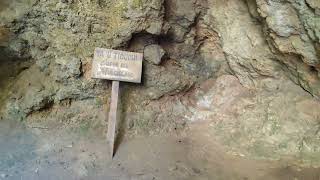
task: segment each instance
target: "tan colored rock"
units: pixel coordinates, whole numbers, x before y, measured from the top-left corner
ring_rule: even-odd
[[[145,46],[152,44],[159,44],[155,49],[151,48],[148,60],[153,63],[144,63],[143,83],[138,85],[123,84],[123,116],[129,125],[128,134],[158,134],[185,127],[191,122],[208,121],[211,129],[218,141],[228,147],[230,151],[259,158],[276,159],[285,155],[298,156],[304,161],[315,159],[319,164],[319,110],[319,103],[312,95],[320,97],[319,62],[319,15],[317,11],[317,0],[300,1],[248,0],[244,1],[234,0],[223,1],[217,0],[138,0],[79,1],[70,0],[9,1],[1,1],[0,15],[1,27],[5,27],[15,35],[10,40],[6,40],[7,29],[0,29],[0,40],[8,42],[2,50],[12,57],[31,63],[20,70],[18,76],[11,79],[12,85],[3,95],[6,99],[8,118],[26,120],[30,122],[39,120],[43,121],[58,122],[64,125],[83,123],[87,126],[93,123],[103,121],[103,106],[109,103],[110,82],[101,80],[93,80],[88,76],[94,48],[98,47],[143,52]],[[159,65],[162,55],[160,45],[165,50],[168,58]],[[100,127],[102,135],[104,125],[93,124]]]
[[[145,60],[146,60],[156,65],[159,65],[161,62],[162,58],[165,54],[165,53],[164,49],[161,46],[154,44],[150,45],[149,45],[144,48],[144,56]]]
[[[0,25],[2,25],[6,23],[9,23],[15,20],[16,19],[22,18],[24,15],[30,11],[33,5],[36,1],[37,0],[28,0],[24,1],[14,0],[2,0],[0,4]]]
[[[227,146],[230,151],[234,153],[252,157],[274,159],[278,159],[284,156],[298,156],[301,152],[305,156],[300,156],[301,160],[307,164],[312,163],[319,164],[319,159],[317,156],[320,152],[320,143],[315,140],[319,138],[319,129],[320,106],[320,102],[316,100],[309,94],[293,83],[285,79],[277,81],[269,79],[270,82],[265,81],[265,83],[271,83],[276,87],[268,90],[264,90],[252,91],[242,86],[237,78],[229,75],[221,76],[215,81],[210,80],[198,89],[190,98],[195,100],[190,104],[184,103],[191,112],[191,114],[186,113],[186,119],[193,122],[204,121],[209,123],[212,131],[219,142]]]
[[[10,35],[9,30],[7,28],[3,27],[0,26],[0,46],[7,46]]]
[[[315,10],[318,15],[320,15],[320,2],[317,0],[306,0],[307,3]]]

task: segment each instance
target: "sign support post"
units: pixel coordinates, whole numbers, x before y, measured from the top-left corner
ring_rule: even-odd
[[[120,82],[118,81],[112,81],[112,85],[111,98],[110,108],[108,122],[107,141],[108,146],[109,148],[110,157],[112,160],[114,153],[114,147],[115,135],[117,116],[117,112],[119,93],[119,86]]]
[[[130,82],[135,83],[141,83],[142,67],[143,54],[139,53],[123,51],[108,49],[100,48],[96,48],[94,54],[92,65],[92,78],[99,79],[105,79],[112,80],[112,90],[111,95],[110,110],[108,119],[107,143],[111,159],[113,158],[114,152],[115,135],[117,120],[117,111],[119,95],[119,85],[120,81]]]

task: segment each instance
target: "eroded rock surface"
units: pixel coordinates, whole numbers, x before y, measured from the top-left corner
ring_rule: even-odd
[[[152,44],[153,45],[149,45],[145,47],[144,52],[144,59],[156,65],[159,65],[160,64],[162,59],[165,54],[165,52],[162,47],[158,45]]]
[[[155,134],[182,129],[192,122],[211,121],[212,131],[220,142],[239,154],[243,154],[274,159],[284,155],[297,156],[309,163],[319,152],[318,132],[320,85],[320,22],[319,3],[315,0],[292,0],[286,1],[264,0],[229,1],[213,0],[113,0],[109,1],[97,0],[50,0],[0,1],[0,36],[1,68],[5,70],[15,66],[15,72],[1,77],[0,85],[3,90],[0,95],[1,102],[2,118],[17,119],[30,123],[47,123],[54,127],[58,126],[78,128],[81,133],[95,127],[101,134],[105,126],[104,115],[108,107],[110,86],[108,81],[90,79],[93,51],[95,47],[110,48],[140,52],[145,52],[143,81],[141,85],[122,83],[122,120],[120,129],[128,135]],[[320,164],[315,157],[312,163]]]
[[[300,160],[314,164],[318,164],[319,149],[315,142],[319,140],[319,131],[320,103],[298,86],[286,79],[277,81],[273,81],[275,88],[269,91],[263,90],[253,91],[242,86],[237,78],[229,75],[219,77],[216,81],[210,80],[203,84],[198,90],[194,92],[192,98],[185,99],[183,104],[190,109],[192,113],[186,115],[187,119],[194,122],[197,121],[211,120],[210,126],[215,137],[221,142],[230,148],[230,152],[234,152],[240,155],[248,155],[260,158],[277,159],[287,156],[295,156]]]

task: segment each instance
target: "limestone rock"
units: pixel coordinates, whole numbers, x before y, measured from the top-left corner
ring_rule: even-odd
[[[306,0],[306,1],[315,11],[317,15],[320,15],[320,2],[316,0]]]
[[[315,22],[319,21],[319,17],[310,10],[305,3],[300,3],[296,1],[289,2],[269,1],[259,0],[255,1],[249,0],[245,3],[231,1],[227,4],[222,4],[218,1],[210,0],[211,7],[210,14],[215,24],[218,31],[222,37],[223,44],[223,48],[227,56],[228,63],[234,73],[241,81],[241,83],[249,87],[255,87],[258,83],[256,79],[264,78],[260,75],[264,75],[276,77],[283,76],[280,69],[281,64],[277,64],[277,61],[285,64],[285,71],[290,72],[286,75],[292,76],[292,80],[298,78],[295,82],[304,82],[299,84],[315,96],[319,97],[318,83],[319,79],[316,75],[319,70],[319,56],[316,51],[318,39],[316,37],[320,28]],[[307,79],[296,75],[297,73],[317,79],[311,83],[311,78]],[[307,66],[316,71],[314,72],[304,68],[303,72],[296,67]],[[256,24],[257,20],[262,22]],[[247,28],[243,29],[245,23]],[[302,66],[301,61],[306,64]]]
[[[195,102],[187,107],[193,114],[185,116],[191,121],[207,121],[211,122],[212,130],[220,141],[232,151],[236,153],[261,158],[278,159],[284,156],[296,156],[303,152],[304,156],[300,159],[307,163],[319,163],[317,156],[320,153],[319,144],[314,140],[319,138],[318,129],[318,120],[320,112],[315,109],[320,108],[320,103],[298,86],[288,80],[273,81],[273,83],[277,83],[277,87],[270,91],[263,91],[253,92],[241,85],[239,81],[235,77],[226,75],[220,77],[215,81],[208,81],[195,92]]]
[[[181,69],[176,66],[171,66],[173,67],[169,69],[165,68],[162,68],[158,69],[157,66],[153,65],[146,65],[144,68],[147,75],[144,78],[144,84],[146,88],[146,89],[141,92],[148,96],[148,98],[153,99],[158,99],[164,96],[165,95],[173,95],[185,91],[183,90],[188,90],[193,84],[194,79],[191,77],[186,75]]]
[[[144,52],[144,59],[156,65],[159,65],[161,62],[162,58],[165,54],[165,53],[164,49],[161,46],[154,44],[150,45],[149,45],[145,47]]]
[[[226,58],[231,69],[236,76],[240,79],[241,83],[247,87],[254,87],[261,79],[257,78],[262,75],[262,78],[269,76],[276,77],[280,75],[277,70],[279,66],[276,61],[273,60],[274,56],[270,50],[262,34],[262,26],[253,22],[253,20],[249,13],[246,4],[238,1],[230,1],[227,5],[218,1],[211,1],[212,10],[209,12],[217,26],[217,28],[222,38],[223,49],[226,54]]]
[[[1,18],[0,24],[9,23],[10,23],[17,19],[21,18],[32,9],[32,7],[36,2],[36,0],[21,1],[17,0],[2,0],[0,3],[0,20]]]
[[[0,108],[8,115],[3,118],[22,119],[29,123],[38,119],[65,124],[79,124],[88,127],[95,125],[96,119],[103,119],[102,107],[109,103],[110,82],[104,80],[90,79],[90,72],[93,53],[95,47],[110,48],[144,53],[147,61],[143,66],[143,83],[138,85],[123,83],[124,90],[123,113],[131,125],[128,134],[142,133],[147,132],[151,134],[166,132],[176,128],[184,128],[189,121],[209,120],[211,128],[220,142],[236,152],[262,158],[276,159],[282,155],[299,156],[303,160],[317,159],[319,153],[318,116],[319,103],[311,96],[320,97],[320,40],[320,28],[319,5],[317,0],[291,0],[287,1],[269,0],[224,0],[110,0],[106,1],[42,0],[13,1],[3,0],[0,3],[0,64],[2,69],[12,69],[10,65],[23,60],[27,64],[10,75],[1,76],[0,85],[3,91],[0,95],[1,103]],[[165,52],[167,61],[160,62]]]
[[[264,1],[257,1],[261,16],[265,17],[268,27],[275,31],[278,35],[284,37],[288,37],[293,34],[300,34],[302,26],[301,26],[299,18],[295,10],[291,4],[289,3],[285,3],[270,1],[269,5],[268,3],[267,5]]]
[[[58,58],[56,61],[57,63],[60,67],[61,68],[59,76],[67,78],[72,77],[78,77],[81,73],[81,60],[79,58],[73,57],[61,57],[63,58]]]
[[[175,0],[169,0],[166,2],[167,14],[168,12],[168,17],[170,17],[171,21],[173,21],[183,27],[186,28],[188,27],[193,23],[197,13],[196,10],[195,4],[195,0],[187,0],[183,1]]]
[[[290,69],[299,66],[304,66],[298,61],[302,61],[313,69],[312,67],[317,67],[313,70],[320,71],[318,67],[320,63],[319,59],[319,55],[317,52],[317,45],[320,41],[318,36],[320,28],[320,18],[316,11],[311,10],[307,3],[313,8],[317,5],[313,2],[309,1],[306,3],[301,1],[279,2],[272,1],[269,3],[263,0],[257,0],[257,7],[260,14],[263,18],[266,18],[265,28],[275,32],[276,33],[271,33],[265,32],[267,37],[269,37],[268,41],[271,48],[281,52],[283,55],[276,57],[281,61],[285,63]],[[315,84],[301,77],[301,79],[297,81],[305,81],[299,84],[315,96],[319,97],[318,91],[318,86],[313,86],[311,87],[307,84]],[[301,59],[296,61],[286,60],[288,59],[292,59],[289,54],[295,54]],[[308,76],[313,76],[314,72],[306,69],[302,74],[308,74]],[[275,22],[279,22],[282,21],[281,25]],[[274,13],[273,9],[279,13]],[[280,19],[285,16],[287,18]]]
[[[30,113],[38,111],[42,109],[48,108],[52,105],[53,101],[53,96],[54,92],[49,90],[44,89],[44,87],[34,86],[29,87],[29,88],[24,96],[16,101],[11,101],[8,105],[8,112],[7,112],[10,118],[21,120],[25,119],[27,115],[31,114]]]

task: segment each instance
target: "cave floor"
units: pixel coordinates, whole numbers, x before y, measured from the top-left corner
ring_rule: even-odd
[[[224,180],[234,179],[245,180],[253,179],[272,180],[282,179],[289,180],[304,179],[302,180],[314,179],[318,180],[320,176],[320,169],[308,167],[303,168],[289,163],[289,160],[284,159],[275,161],[259,160],[253,160],[248,157],[232,155],[212,141],[211,135],[206,130],[207,123],[191,124],[189,129],[182,132],[158,136],[150,136],[124,139],[117,150],[115,157],[112,161],[107,158],[107,151],[104,139],[90,136],[78,136],[64,129],[47,129],[44,127],[30,127],[22,126],[21,123],[2,121],[0,123],[0,179],[25,180],[57,180],[74,179],[135,180],[211,180],[219,179]]]

